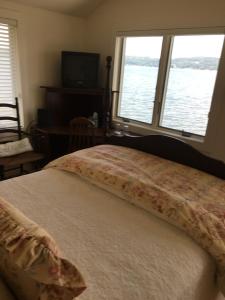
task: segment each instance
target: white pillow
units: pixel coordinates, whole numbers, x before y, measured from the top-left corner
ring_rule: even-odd
[[[28,138],[24,138],[24,139],[18,141],[6,143],[4,144],[0,144],[0,157],[6,157],[22,153],[30,151],[33,151],[33,149],[30,143]]]

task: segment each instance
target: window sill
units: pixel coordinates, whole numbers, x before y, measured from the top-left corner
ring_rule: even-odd
[[[156,134],[168,135],[172,137],[177,138],[183,141],[192,145],[199,145],[204,143],[204,141],[205,137],[197,136],[194,135],[189,137],[186,137],[178,133],[168,129],[160,128],[153,128],[155,127],[149,125],[139,124],[135,122],[129,121],[131,122],[123,122],[122,120],[114,118],[112,124],[113,122],[113,127],[117,124],[129,125],[129,132],[132,133],[143,135]]]

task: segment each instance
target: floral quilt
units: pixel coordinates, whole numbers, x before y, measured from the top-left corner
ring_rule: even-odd
[[[67,171],[72,172],[114,193],[136,205],[158,216],[181,229],[190,236],[207,251],[209,252],[214,259],[217,267],[217,281],[220,289],[225,296],[225,181],[192,168],[148,154],[136,150],[118,146],[106,145],[102,145],[69,154],[50,163],[47,168],[51,167]]]

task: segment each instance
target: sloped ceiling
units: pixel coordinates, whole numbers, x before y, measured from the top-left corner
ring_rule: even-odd
[[[97,6],[105,0],[13,0],[13,2],[19,3],[35,7],[37,7],[63,13],[80,17],[84,17],[89,15]]]

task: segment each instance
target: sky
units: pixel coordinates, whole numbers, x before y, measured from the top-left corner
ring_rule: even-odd
[[[201,56],[206,57],[220,57],[224,38],[224,35],[213,35],[189,36],[179,36],[175,37],[174,42],[172,57],[174,58],[185,57],[197,57]],[[126,41],[126,55],[131,56],[139,56],[155,58],[160,58],[161,49],[162,43],[162,37],[128,37]]]

